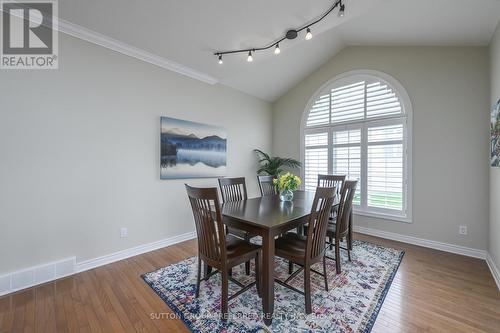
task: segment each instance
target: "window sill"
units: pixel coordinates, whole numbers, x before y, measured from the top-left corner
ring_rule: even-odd
[[[393,221],[400,222],[408,223],[412,223],[412,221],[411,217],[407,216],[406,218],[405,216],[386,214],[377,212],[373,212],[361,211],[354,209],[354,215],[357,215],[369,217],[376,218]]]

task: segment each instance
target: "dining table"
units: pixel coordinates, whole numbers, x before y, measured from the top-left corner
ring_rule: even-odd
[[[273,195],[247,199],[239,201],[229,202],[223,203],[221,210],[224,224],[230,227],[242,230],[254,235],[262,236],[262,267],[261,271],[262,285],[261,295],[262,297],[263,319],[265,324],[268,325],[272,324],[274,309],[274,270],[275,238],[281,234],[291,230],[303,227],[308,221],[312,207],[315,193],[306,191],[295,191],[293,201],[281,201],[279,195]]]

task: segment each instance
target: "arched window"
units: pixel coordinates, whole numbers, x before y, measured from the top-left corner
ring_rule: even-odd
[[[395,79],[383,73],[372,71],[353,71],[334,78],[315,94],[306,108],[302,124],[302,148],[303,176],[305,189],[311,191],[317,187],[317,174],[345,174],[350,179],[358,179],[358,185],[354,201],[354,210],[356,214],[386,218],[410,222],[411,218],[411,105],[406,91]]]

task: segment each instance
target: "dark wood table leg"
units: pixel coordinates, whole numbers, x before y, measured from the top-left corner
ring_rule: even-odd
[[[263,309],[264,323],[269,326],[272,322],[272,318],[274,310],[274,249],[274,236],[268,231],[262,238],[263,253],[262,268],[262,295]]]

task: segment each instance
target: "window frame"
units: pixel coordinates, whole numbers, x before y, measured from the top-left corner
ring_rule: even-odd
[[[408,94],[402,85],[393,77],[383,72],[371,70],[354,70],[336,76],[327,82],[311,96],[307,104],[302,117],[300,132],[300,159],[304,166],[301,170],[301,178],[305,179],[305,138],[306,134],[322,133],[327,132],[328,142],[328,174],[333,173],[333,131],[356,129],[361,129],[361,168],[360,173],[361,189],[361,205],[353,205],[355,215],[379,218],[387,220],[411,223],[412,219],[412,106]],[[338,87],[358,82],[365,79],[378,80],[389,85],[394,91],[402,106],[402,114],[377,117],[366,117],[366,111],[363,119],[306,127],[307,121],[311,107],[318,97]],[[367,189],[368,169],[368,128],[387,125],[403,123],[403,214],[395,213],[388,209],[373,207],[368,207]],[[383,141],[384,145],[390,141]],[[305,189],[305,182],[301,188]],[[331,107],[329,111],[331,116]]]

